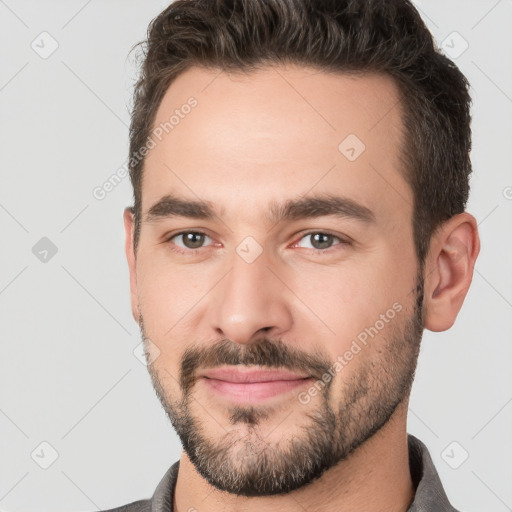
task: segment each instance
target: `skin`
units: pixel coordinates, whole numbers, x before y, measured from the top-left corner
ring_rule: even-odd
[[[143,331],[156,358],[149,369],[166,402],[176,405],[185,393],[180,383],[180,368],[186,348],[205,350],[226,339],[241,350],[250,349],[262,339],[279,340],[302,355],[320,354],[332,363],[349,349],[352,341],[397,302],[403,308],[332,380],[328,402],[333,408],[346,402],[348,385],[370,367],[369,398],[377,396],[380,382],[414,368],[387,367],[386,350],[391,353],[393,336],[403,335],[407,320],[413,317],[419,268],[413,243],[412,220],[413,193],[401,174],[402,121],[397,89],[389,77],[373,74],[354,76],[326,73],[304,67],[267,67],[247,75],[192,68],[179,76],[169,88],[157,112],[155,127],[164,122],[193,95],[198,105],[146,155],[142,200],[143,220],[137,252],[133,251],[133,216],[128,208],[124,213],[133,316],[138,323],[143,317]],[[408,396],[404,397],[383,427],[313,482],[286,494],[246,497],[219,490],[200,474],[185,451],[181,455],[174,510],[243,511],[296,511],[300,506],[309,511],[406,511],[415,494],[409,471],[406,426]],[[446,221],[433,236],[424,271],[423,326],[433,331],[444,331],[453,325],[470,285],[480,242],[474,217],[465,212]],[[210,443],[219,443],[229,430],[232,439],[250,439],[253,448],[269,448],[271,454],[301,434],[300,426],[308,426],[307,412],[317,410],[324,396],[318,393],[306,406],[297,401],[297,392],[275,397],[256,408],[262,414],[256,431],[243,421],[232,424],[230,403],[213,395],[201,382],[193,381],[190,414],[205,427]],[[375,222],[329,216],[273,223],[265,219],[271,203],[317,194],[336,194],[353,200],[374,212]],[[208,200],[217,210],[217,216],[209,220],[178,217],[145,221],[149,208],[168,192],[190,200]],[[196,230],[207,233],[204,246],[194,253],[180,253],[172,248],[187,250],[182,237],[169,238],[179,232]],[[337,148],[349,134],[355,134],[367,147],[355,161],[349,161]],[[235,250],[249,236],[257,241],[262,253],[250,264]],[[335,235],[330,248],[316,251],[307,232],[326,232]],[[239,456],[258,457],[239,448],[233,452],[233,465]],[[410,361],[415,361],[418,338],[410,352]]]

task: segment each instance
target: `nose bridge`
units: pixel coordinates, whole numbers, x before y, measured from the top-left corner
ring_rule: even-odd
[[[274,274],[277,266],[272,264],[272,259],[255,240],[246,239],[236,248],[230,261],[230,270],[217,289],[211,318],[216,331],[232,341],[240,343],[249,343],[257,337],[257,333],[263,329],[270,334],[289,329],[292,323],[291,313],[287,301],[286,288]]]

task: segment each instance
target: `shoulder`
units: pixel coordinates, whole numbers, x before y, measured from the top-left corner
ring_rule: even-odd
[[[173,508],[174,491],[175,489],[179,467],[179,459],[169,468],[159,483],[151,499],[140,500],[119,507],[100,511],[103,512],[149,512],[153,511],[164,512],[172,512]]]
[[[135,502],[121,506],[117,508],[105,510],[101,512],[151,512],[151,500],[140,500]]]

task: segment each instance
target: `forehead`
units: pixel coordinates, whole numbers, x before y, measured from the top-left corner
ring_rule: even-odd
[[[309,191],[320,193],[339,192],[378,212],[379,208],[411,210],[412,192],[402,176],[402,130],[401,105],[397,87],[391,78],[377,74],[357,74],[331,73],[298,66],[274,66],[247,73],[230,73],[216,69],[192,68],[178,76],[168,89],[157,111],[152,134],[155,144],[146,157],[143,180],[142,203],[144,212],[162,195],[173,193],[190,198],[200,197],[218,205],[220,212],[230,207],[226,200],[235,208],[263,209],[265,200],[276,202],[280,198],[302,196]]]

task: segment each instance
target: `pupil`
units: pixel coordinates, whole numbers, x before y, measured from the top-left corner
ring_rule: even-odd
[[[190,248],[196,248],[200,247],[204,241],[204,235],[200,233],[187,233],[185,240],[185,245]],[[311,236],[314,241],[313,245],[317,248],[322,249],[329,248],[331,240],[331,235],[318,233],[311,235]]]
[[[321,249],[328,248],[330,244],[331,239],[331,235],[319,233],[317,233],[312,235],[312,236],[314,240],[313,246],[314,246],[319,249]],[[318,240],[322,238],[324,239],[324,241],[320,240]],[[321,247],[316,247],[316,245],[318,245]]]
[[[185,237],[185,245],[190,248],[196,248],[201,247],[202,244],[204,240],[204,235],[200,233],[187,233]]]

